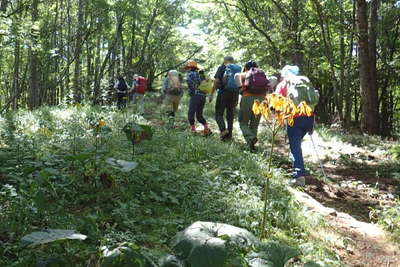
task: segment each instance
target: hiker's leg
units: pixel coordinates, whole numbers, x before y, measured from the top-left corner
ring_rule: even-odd
[[[117,96],[117,105],[118,109],[122,109],[123,107],[123,94],[118,93]]]
[[[196,107],[196,115],[197,121],[204,125],[207,123],[204,117],[203,116],[203,110],[205,105],[206,99],[206,97],[205,96],[197,95],[198,99],[197,101],[198,103]]]
[[[133,93],[132,98],[132,105],[135,105],[136,101],[137,94],[135,93]]]
[[[299,117],[300,120],[300,118],[302,119],[301,124],[301,126],[303,130],[303,134],[302,139],[309,131],[310,133],[313,129],[314,123],[314,116],[310,116],[312,117]]]
[[[238,102],[239,94],[237,93],[231,93],[228,100],[229,100],[227,104],[227,115],[226,113],[227,118],[227,122],[229,134],[230,138],[232,136],[233,128],[233,124],[236,107]]]
[[[168,113],[169,112],[173,109],[171,108],[172,104],[172,100],[171,95],[167,94],[167,96],[166,94],[163,100],[162,105],[164,112]]]
[[[139,94],[139,99],[140,103],[139,110],[140,114],[144,114],[144,107],[145,95],[143,94]]]
[[[260,102],[264,100],[264,97],[257,96],[253,96],[252,99],[249,104],[250,106],[250,123],[249,127],[251,130],[255,138],[256,136],[257,138],[259,124],[261,119],[261,115],[254,115],[252,108],[253,105],[255,100],[259,100]]]
[[[243,96],[241,99],[240,103],[239,118],[239,122],[240,128],[245,139],[248,144],[253,137],[255,137],[251,130],[249,126],[250,118],[250,117],[252,113],[251,109],[252,101],[251,96]]]
[[[226,106],[226,102],[225,98],[226,96],[224,92],[219,92],[221,93],[217,93],[217,96],[215,108],[215,119],[221,133],[226,130],[226,127],[224,119],[224,114]]]
[[[180,96],[173,96],[172,106],[173,110],[174,113],[175,111],[175,114],[178,110],[181,98]]]
[[[287,131],[290,147],[291,153],[293,158],[294,176],[296,178],[305,175],[305,171],[303,158],[301,146],[301,142],[302,138],[304,135],[304,130],[300,127],[301,121],[299,118],[295,118],[295,121],[293,126],[289,126],[287,127]]]
[[[122,107],[125,108],[126,108],[127,104],[127,96],[125,93],[122,98]]]
[[[195,96],[191,96],[189,101],[188,116],[188,120],[191,126],[194,126],[195,124],[195,115],[196,101]]]
[[[169,121],[171,122],[175,116],[175,113],[173,109],[173,95],[171,95],[167,94],[164,99],[163,102],[163,109],[167,116]]]

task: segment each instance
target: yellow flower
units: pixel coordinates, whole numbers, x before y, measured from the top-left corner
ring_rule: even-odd
[[[269,120],[270,118],[270,110],[267,102],[265,101],[263,101],[262,108],[262,114],[266,120]]]
[[[303,101],[299,105],[299,115],[304,116],[308,116],[308,117],[312,116],[312,108]]]
[[[254,103],[252,107],[253,113],[256,115],[262,114],[266,120],[272,120],[280,126],[284,126],[287,121],[287,125],[293,126],[295,117],[299,115],[302,116],[312,116],[312,108],[303,101],[297,107],[294,103],[290,98],[286,97],[273,93],[267,95],[265,99],[261,103],[257,99]]]
[[[100,119],[98,122],[98,126],[101,127],[102,127],[106,126],[106,122],[104,120]]]
[[[255,100],[252,107],[252,110],[255,115],[259,115],[261,113],[260,106],[260,102],[259,100]]]

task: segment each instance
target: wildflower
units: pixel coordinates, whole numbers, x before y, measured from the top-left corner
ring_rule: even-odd
[[[253,105],[252,110],[255,115],[259,115],[262,114],[265,119],[270,121],[272,118],[280,126],[284,126],[286,121],[291,127],[294,123],[294,118],[299,115],[302,116],[312,116],[312,108],[303,101],[297,107],[294,103],[290,98],[286,97],[273,93],[266,96],[265,100],[261,102],[256,100]]]
[[[106,122],[104,120],[100,119],[98,122],[98,126],[101,127],[102,127],[106,126]]]

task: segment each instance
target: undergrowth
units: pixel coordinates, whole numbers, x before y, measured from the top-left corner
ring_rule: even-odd
[[[153,139],[137,145],[133,161],[139,163],[133,171],[125,172],[107,163],[109,158],[132,161],[131,145],[121,130],[127,121],[151,123],[143,118],[109,108],[96,108],[84,106],[44,107],[32,112],[24,111],[0,117],[0,266],[48,266],[53,262],[64,263],[64,266],[98,266],[101,262],[101,249],[125,242],[135,243],[141,247],[148,256],[154,259],[171,252],[170,241],[174,234],[197,220],[221,222],[245,228],[258,235],[262,214],[263,202],[261,198],[266,161],[262,154],[250,154],[235,144],[223,143],[214,138],[194,136],[185,131],[156,125]],[[275,169],[276,174],[272,184],[266,231],[269,240],[275,240],[300,249],[303,260],[316,260],[323,266],[340,266],[336,256],[316,240],[310,239],[309,232],[321,221],[304,214],[304,210],[296,204],[283,183],[287,174],[279,169]],[[88,236],[85,241],[69,240],[51,243],[35,247],[25,247],[19,242],[24,235],[47,228],[52,229],[72,229]],[[107,131],[98,131],[95,124],[101,119],[106,123]]]

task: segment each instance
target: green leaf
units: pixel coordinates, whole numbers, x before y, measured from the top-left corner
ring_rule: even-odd
[[[304,267],[321,267],[321,265],[313,261],[311,261],[306,263],[305,262]]]
[[[178,259],[173,255],[167,255],[163,257],[159,260],[159,266],[162,267],[184,267],[184,263]]]
[[[54,176],[59,175],[59,171],[53,168],[46,168],[42,170],[39,175],[43,178],[47,178],[51,176]]]
[[[112,250],[105,249],[103,253],[104,255],[104,260],[100,267],[155,267],[155,264],[148,258],[142,254],[139,247],[133,244],[125,243]]]
[[[90,158],[93,155],[90,153],[79,153],[81,154],[73,155],[69,155],[65,157],[66,160],[73,161],[77,160],[78,161],[82,162],[82,163]]]
[[[177,234],[173,242],[174,251],[179,259],[183,260],[192,267],[201,267],[205,266],[212,267],[217,267],[224,266],[227,262],[232,254],[233,253],[238,255],[233,255],[232,258],[239,255],[242,248],[247,248],[252,246],[258,244],[257,238],[247,230],[226,224],[209,222],[201,222],[199,221],[194,223],[183,231]]]
[[[122,160],[118,160],[113,158],[109,158],[105,161],[113,167],[124,172],[129,172],[136,168],[138,164],[137,162],[128,161]]]
[[[76,232],[75,230],[71,230],[51,229],[50,229],[38,232],[34,232],[24,236],[21,240],[22,243],[26,245],[33,246],[43,244],[60,240],[71,239],[84,240],[88,237],[86,236]]]
[[[291,259],[296,257],[300,255],[298,250],[288,246],[280,244],[276,242],[266,243],[262,244],[257,248],[257,252],[253,252],[247,256],[248,262],[251,267],[265,266],[278,267],[284,267],[287,262]]]

